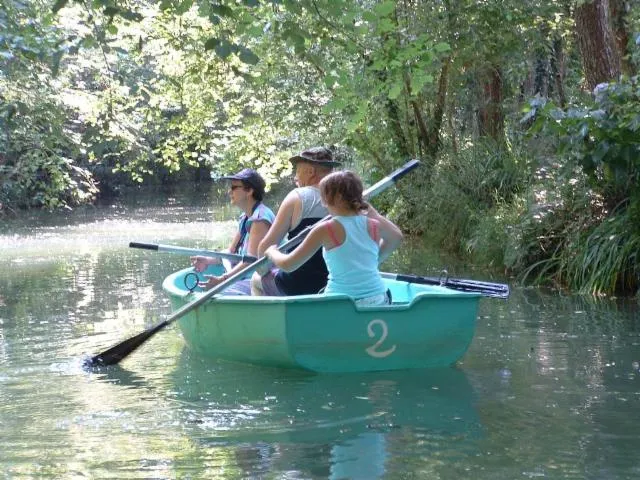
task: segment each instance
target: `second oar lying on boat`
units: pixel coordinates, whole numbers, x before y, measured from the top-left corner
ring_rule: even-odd
[[[454,290],[479,293],[486,297],[506,298],[510,295],[509,286],[505,284],[487,282],[468,279],[426,277],[406,274],[387,273],[381,272],[382,277],[384,278],[412,283],[444,286]],[[140,248],[164,252],[186,255],[199,255],[241,262],[252,262],[258,260],[255,257],[202,249],[193,249],[182,247],[158,244],[149,244],[136,242],[132,242],[128,245],[133,248]]]
[[[479,293],[486,297],[507,298],[510,292],[509,286],[505,284],[495,283],[466,279],[447,278],[445,275],[442,278],[418,276],[414,275],[380,272],[383,278],[402,281],[412,283],[443,286],[455,290],[469,292]]]
[[[262,257],[229,277],[226,281],[220,283],[191,302],[186,304],[175,312],[168,318],[162,322],[120,343],[97,355],[85,360],[85,366],[89,367],[116,364],[129,355],[153,335],[183,316],[209,300],[216,294],[221,292],[239,280],[245,277],[269,261],[268,257]],[[416,160],[411,160],[401,167],[362,193],[365,199],[369,199],[391,186],[399,179],[418,166],[420,162]],[[309,226],[293,238],[278,248],[288,250],[299,244],[314,226]],[[326,219],[331,218],[327,215]]]

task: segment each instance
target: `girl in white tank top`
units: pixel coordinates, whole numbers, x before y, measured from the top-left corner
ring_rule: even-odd
[[[295,270],[322,247],[329,273],[328,293],[342,293],[350,296],[359,302],[366,304],[386,303],[385,287],[377,269],[378,263],[386,259],[399,245],[402,239],[402,234],[398,227],[367,204],[362,197],[363,188],[361,180],[351,171],[340,171],[327,175],[320,183],[320,191],[323,203],[335,218],[317,224],[299,246],[288,254],[280,252],[274,247],[269,248],[265,253],[275,265],[286,271]]]

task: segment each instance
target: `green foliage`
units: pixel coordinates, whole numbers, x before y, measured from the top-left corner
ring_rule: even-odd
[[[76,133],[67,128],[69,112],[58,100],[58,88],[53,79],[58,70],[65,42],[63,31],[52,23],[51,15],[47,11],[48,5],[43,2],[25,3],[9,0],[0,11],[0,24],[3,28],[0,37],[0,158],[0,206],[8,209],[38,207],[53,209],[90,202],[94,199],[97,189],[90,173],[75,161],[81,156]]]
[[[594,294],[614,292],[622,293],[635,291],[640,288],[640,217],[636,208],[624,209],[620,212],[615,211],[605,220],[590,231],[586,232],[578,238],[575,246],[574,255],[567,255],[566,265],[562,265],[561,274],[565,271],[566,283],[573,289],[586,293]]]
[[[483,254],[490,263],[502,265],[503,261],[500,251],[508,242],[514,213],[509,205],[517,204],[531,179],[532,160],[524,150],[506,150],[486,140],[454,154],[449,154],[442,159],[433,175],[430,188],[421,191],[420,200],[428,207],[422,210],[418,223],[422,225],[437,225],[439,228],[426,228],[425,234],[442,246],[456,252],[462,251]]]
[[[614,82],[598,86],[593,102],[582,108],[572,108],[565,112],[552,104],[535,100],[527,118],[537,114],[538,118],[532,128],[532,133],[542,132],[553,135],[558,138],[559,144],[558,154],[582,166],[594,189],[603,195],[607,204],[610,208],[622,201],[629,200],[632,194],[640,189],[640,77],[622,78],[620,82]]]
[[[475,261],[481,264],[508,271],[515,271],[514,263],[520,259],[522,245],[518,242],[522,241],[522,232],[518,226],[525,211],[526,203],[524,195],[515,195],[507,202],[496,199],[495,204],[492,208],[476,212],[475,221],[465,243],[467,253],[472,254]]]
[[[73,158],[78,156],[78,148],[70,136],[63,131],[64,111],[50,99],[37,96],[30,98],[26,95],[20,100],[10,98],[0,104],[0,157],[3,161],[0,165],[0,204],[22,208],[39,207],[50,209],[73,206],[92,201],[98,190],[90,173],[74,163]]]
[[[546,284],[591,294],[622,292],[634,292],[638,287],[638,216],[636,207],[618,208],[609,213],[605,206],[603,196],[593,189],[587,176],[580,167],[552,162],[537,169],[535,177],[526,191],[508,206],[494,211],[481,222],[476,233],[486,243],[478,245],[485,259],[493,239],[500,246],[489,259],[502,260],[504,266],[511,271],[519,273],[520,280],[527,283]]]
[[[602,199],[588,187],[586,175],[578,168],[551,162],[538,168],[535,173],[535,177],[522,197],[512,205],[520,213],[511,225],[511,233],[504,256],[505,266],[512,271],[520,272],[522,280],[536,283],[555,282],[557,286],[562,286],[562,280],[556,277],[561,256],[575,254],[574,245],[575,239],[581,232],[591,228],[598,222],[596,215],[602,204]]]
[[[623,78],[619,81],[598,86],[593,98],[585,106],[568,108],[567,112],[540,98],[534,98],[524,121],[535,119],[530,133],[546,140],[561,160],[553,175],[540,179],[527,212],[518,226],[521,236],[519,253],[514,257],[514,265],[522,267],[524,279],[542,282],[551,279],[558,285],[591,294],[635,291],[638,287],[638,261],[640,192],[640,83],[638,77]]]
[[[555,244],[553,250],[544,258],[527,266],[523,273],[523,281],[533,279],[535,283],[544,283],[552,278],[560,287],[566,287],[574,291],[591,294],[624,293],[639,291],[640,285],[640,219],[635,208],[616,212],[599,223],[580,229],[576,228],[576,222],[562,224],[562,217],[556,217],[557,236],[551,237],[548,229],[544,232],[547,243],[551,239]]]
[[[48,4],[44,1],[23,2],[19,0],[5,0],[0,11],[0,70],[4,76],[11,78],[15,75],[21,76],[28,65],[40,72],[48,68],[56,75],[61,59],[66,50],[64,31],[54,24],[52,15],[48,10]]]

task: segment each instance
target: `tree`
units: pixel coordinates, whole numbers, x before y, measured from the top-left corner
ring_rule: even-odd
[[[621,72],[621,59],[617,44],[612,31],[611,8],[610,0],[594,0],[579,3],[575,10],[576,31],[583,64],[586,82],[589,90],[593,90],[598,84],[617,79]]]

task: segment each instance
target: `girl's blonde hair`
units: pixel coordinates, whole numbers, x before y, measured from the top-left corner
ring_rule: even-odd
[[[329,205],[335,205],[338,194],[346,208],[354,212],[358,212],[368,209],[369,205],[363,198],[363,184],[359,177],[354,173],[348,170],[344,170],[330,173],[322,179],[319,184],[320,193],[324,202]]]

